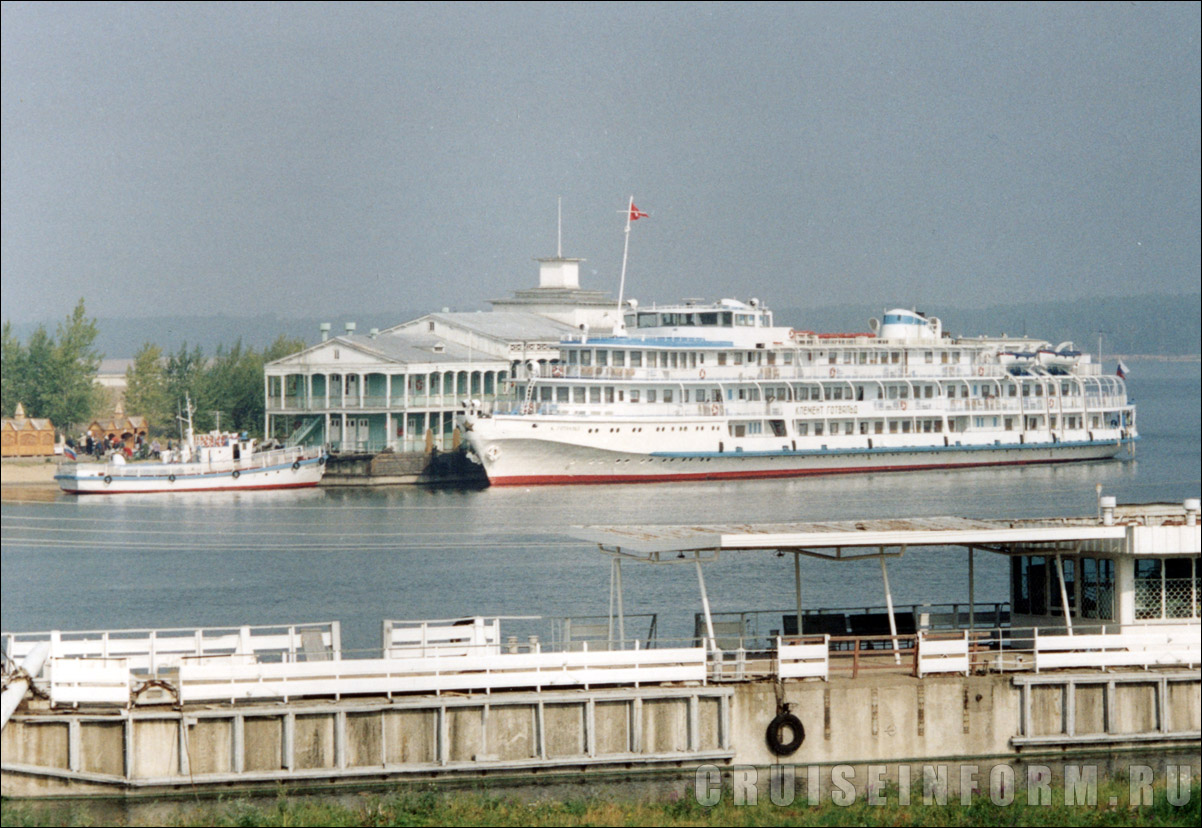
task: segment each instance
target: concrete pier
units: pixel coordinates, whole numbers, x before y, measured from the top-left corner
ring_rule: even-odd
[[[336,787],[391,780],[541,776],[565,771],[642,773],[701,765],[838,764],[962,761],[966,758],[1014,760],[1032,752],[1143,749],[1197,751],[1200,738],[1200,680],[1197,671],[1135,671],[1104,674],[1060,673],[1050,676],[974,675],[918,679],[902,675],[777,682],[763,680],[714,685],[449,695],[382,699],[305,700],[281,704],[146,706],[122,711],[50,710],[45,702],[34,702],[3,731],[3,796],[162,795],[186,786],[191,790],[272,789],[281,784]],[[776,757],[768,748],[765,732],[778,711],[778,698],[801,720],[806,736],[792,757]]]

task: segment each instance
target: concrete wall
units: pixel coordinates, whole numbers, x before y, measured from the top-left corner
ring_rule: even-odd
[[[690,686],[496,693],[490,695],[329,700],[260,705],[140,708],[109,714],[49,710],[44,703],[15,717],[3,731],[3,795],[21,797],[98,793],[129,795],[169,791],[181,785],[209,790],[271,788],[280,783],[345,784],[360,780],[476,777],[503,771],[509,776],[553,770],[640,770],[718,765],[813,765],[954,760],[972,757],[1018,758],[1027,750],[1155,748],[1198,749],[1202,684],[1197,671],[1127,671],[913,678],[897,674],[777,683],[761,681]],[[767,747],[766,732],[780,701],[802,722],[806,737],[795,754],[778,759]]]

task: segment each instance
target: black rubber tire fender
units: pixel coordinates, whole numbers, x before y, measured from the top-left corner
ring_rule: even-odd
[[[798,717],[789,712],[781,712],[769,724],[766,733],[766,739],[768,747],[776,756],[790,756],[799,749],[805,738],[804,728]],[[788,742],[783,741],[783,737],[786,730],[790,731],[792,735]]]

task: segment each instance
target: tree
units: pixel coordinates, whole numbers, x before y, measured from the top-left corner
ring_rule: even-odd
[[[13,333],[11,321],[6,321],[3,326],[2,344],[0,344],[0,407],[5,417],[13,417],[17,402],[24,402],[23,395],[27,387],[26,379],[28,358],[26,349]]]
[[[101,403],[103,392],[96,382],[101,356],[93,346],[99,331],[95,320],[87,317],[84,301],[81,297],[72,313],[58,327],[56,341],[52,341],[50,354],[51,372],[47,386],[51,396],[43,401],[45,413],[57,427],[64,429],[70,424],[83,422],[90,419]]]
[[[5,324],[3,335],[3,408],[5,415],[11,415],[18,401],[23,403],[29,417],[49,418],[57,428],[64,429],[91,418],[101,403],[103,391],[95,383],[101,357],[93,346],[98,332],[95,320],[87,318],[84,300],[80,299],[72,313],[57,328],[56,336],[52,336],[40,325],[31,335],[27,345],[23,345],[13,336],[10,323]]]
[[[175,407],[168,394],[167,374],[162,348],[147,341],[135,355],[133,363],[126,372],[125,410],[129,414],[145,416],[156,431],[174,431]]]

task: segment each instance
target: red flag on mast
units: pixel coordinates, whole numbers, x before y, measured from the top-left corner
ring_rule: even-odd
[[[649,217],[649,214],[641,211],[631,201],[630,216],[630,220],[633,221],[645,217]]]

